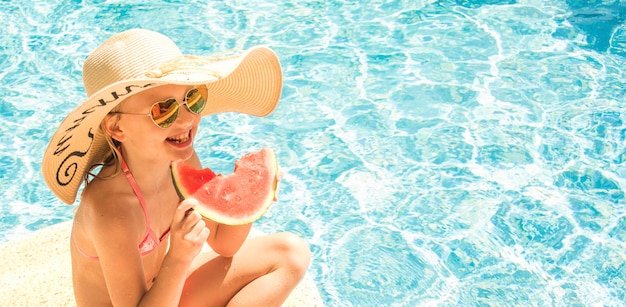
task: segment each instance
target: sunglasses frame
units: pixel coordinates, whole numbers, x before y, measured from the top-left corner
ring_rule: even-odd
[[[180,104],[184,105],[187,110],[193,114],[200,115],[206,107],[208,95],[208,90],[206,86],[198,86],[190,89],[186,92],[183,98],[183,102],[179,102],[177,98],[172,97],[164,100],[157,101],[151,105],[150,110],[147,114],[143,113],[138,113],[122,112],[114,111],[108,113],[110,114],[142,115],[149,117],[153,124],[162,129],[168,129],[175,122],[178,117],[180,110]],[[176,110],[172,113],[174,114],[168,116],[164,122],[170,122],[167,126],[163,127],[156,122],[153,116],[152,111],[156,105],[167,102],[173,100],[176,106]],[[204,104],[198,112],[193,111],[189,106],[187,100],[189,96],[190,92],[195,90],[200,91],[200,95],[204,100]],[[204,87],[204,95],[202,95],[202,90],[201,92],[200,87]]]

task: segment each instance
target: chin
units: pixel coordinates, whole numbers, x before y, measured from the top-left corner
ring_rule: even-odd
[[[165,147],[163,152],[168,154],[170,160],[173,161],[181,159],[186,160],[192,156],[194,152],[194,148],[192,143],[190,143],[186,146],[182,146],[179,144],[171,144],[171,142],[166,142]]]

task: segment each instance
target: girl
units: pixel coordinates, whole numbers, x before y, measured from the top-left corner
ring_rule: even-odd
[[[193,143],[201,116],[221,112],[240,112],[257,116],[266,116],[276,108],[282,87],[282,74],[275,53],[264,47],[253,48],[240,55],[213,57],[183,56],[171,39],[151,31],[136,29],[116,34],[108,39],[89,56],[83,67],[83,79],[88,98],[67,116],[53,136],[44,156],[42,169],[47,183],[55,194],[66,203],[72,204],[81,185],[94,171],[99,170],[85,186],[74,219],[70,244],[75,298],[78,306],[280,306],[306,273],[310,260],[309,247],[297,236],[285,232],[246,240],[252,225],[228,226],[203,218],[192,209],[196,203],[188,200],[180,202],[171,180],[169,166],[172,160],[182,159],[201,168]],[[203,251],[205,241],[212,248]]]

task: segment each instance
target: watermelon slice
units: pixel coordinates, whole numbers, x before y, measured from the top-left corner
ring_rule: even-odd
[[[276,177],[278,166],[274,150],[267,148],[262,148],[259,152],[245,154],[242,158],[235,162],[234,172],[227,175],[216,175],[211,169],[196,169],[186,164],[181,160],[172,162],[171,169],[172,177],[177,193],[181,199],[194,198],[199,203],[194,209],[203,216],[219,223],[231,225],[240,225],[254,222],[264,214],[273,202],[277,192],[278,184]]]

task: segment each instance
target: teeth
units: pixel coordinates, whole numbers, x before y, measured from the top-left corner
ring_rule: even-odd
[[[189,135],[188,133],[186,134],[182,134],[178,136],[168,138],[169,141],[171,141],[179,143],[183,143],[189,140]]]

